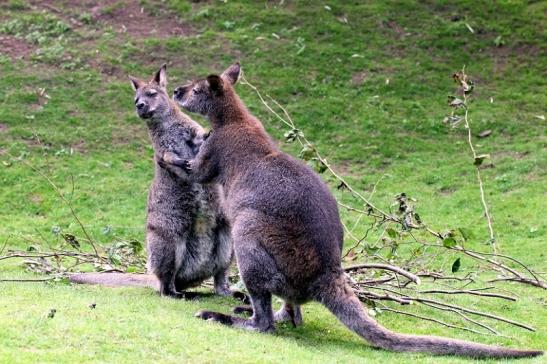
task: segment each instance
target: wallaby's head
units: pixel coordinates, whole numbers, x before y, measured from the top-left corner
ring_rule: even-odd
[[[147,119],[164,114],[172,107],[171,102],[166,90],[167,83],[166,64],[164,64],[156,73],[152,79],[148,82],[129,76],[132,86],[136,93],[135,98],[135,105],[138,116],[144,119]]]
[[[239,62],[233,64],[229,67],[220,75],[213,74],[204,79],[192,82],[186,85],[179,87],[175,90],[173,98],[177,102],[184,108],[189,111],[199,113],[203,115],[207,115],[214,111],[219,105],[223,105],[227,96],[233,94],[233,87],[239,79],[241,68]]]

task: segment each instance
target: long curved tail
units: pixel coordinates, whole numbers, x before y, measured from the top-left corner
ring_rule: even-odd
[[[368,315],[351,287],[346,281],[345,276],[341,276],[331,282],[327,289],[322,290],[318,300],[323,304],[346,326],[366,340],[373,346],[388,350],[402,352],[421,352],[442,355],[454,355],[478,358],[511,358],[530,357],[542,355],[543,351],[527,350],[519,350],[486,345],[454,339],[432,336],[425,336],[398,334],[383,327]]]
[[[155,275],[147,274],[125,273],[77,273],[69,276],[69,280],[74,283],[85,284],[91,284],[108,286],[113,287],[148,287],[159,291],[159,282]]]

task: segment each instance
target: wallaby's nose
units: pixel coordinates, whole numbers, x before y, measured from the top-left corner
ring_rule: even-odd
[[[174,92],[174,94],[176,98],[180,98],[184,95],[185,89],[185,87],[181,86],[182,87],[177,87]]]
[[[137,109],[140,110],[144,108],[145,107],[145,103],[143,102],[138,102],[136,105]]]

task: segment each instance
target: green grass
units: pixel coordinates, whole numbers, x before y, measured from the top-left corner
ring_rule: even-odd
[[[144,240],[145,196],[152,176],[152,152],[144,124],[133,113],[133,95],[126,74],[146,77],[168,60],[170,89],[191,78],[221,71],[236,59],[241,61],[247,79],[286,106],[292,117],[340,173],[367,195],[382,176],[372,201],[387,209],[396,193],[404,192],[416,199],[421,218],[439,230],[464,227],[474,231],[473,248],[487,251],[492,248],[482,242],[488,237],[464,128],[452,130],[441,122],[449,112],[446,101],[456,88],[450,76],[464,65],[476,82],[476,93],[469,110],[474,133],[487,129],[494,131],[487,139],[474,139],[479,153],[489,153],[494,167],[482,170],[500,249],[542,272],[546,272],[545,174],[547,170],[546,122],[538,117],[547,113],[544,2],[500,1],[495,3],[466,1],[336,2],[327,3],[298,1],[272,2],[167,2],[140,1],[145,11],[168,22],[177,17],[190,29],[188,36],[119,34],[119,24],[91,17],[90,9],[78,9],[63,0],[51,2],[61,13],[43,10],[20,0],[1,5],[0,34],[28,42],[30,57],[22,59],[0,49],[0,150],[16,157],[0,154],[0,244],[14,250],[57,241],[51,228],[82,235],[70,213],[43,179],[21,161],[25,161],[48,174],[70,198],[81,220],[96,239],[107,245],[117,237]],[[0,361],[7,362],[261,362],[465,362],[469,360],[389,353],[372,349],[342,326],[322,307],[312,304],[305,307],[305,325],[297,329],[283,325],[274,336],[248,333],[198,321],[192,314],[202,307],[227,312],[236,302],[214,296],[191,303],[160,298],[148,290],[72,286],[62,283],[0,283]],[[494,344],[545,349],[547,316],[543,291],[528,287],[498,284],[521,295],[516,303],[455,296],[453,302],[527,322],[538,329],[536,334],[496,323],[494,327],[510,338],[469,334],[386,312],[377,317],[382,324],[401,332],[443,335]],[[263,107],[251,89],[241,84],[237,89],[251,111],[259,117],[283,149],[297,156],[298,146],[282,141],[286,128]],[[1,261],[0,278],[33,277],[17,262]],[[101,12],[114,18],[124,7],[121,1],[112,1]],[[434,264],[448,268],[455,256],[443,253]],[[463,257],[461,275],[477,270],[473,262]],[[342,211],[343,221],[353,224],[355,217]],[[337,197],[348,201],[348,195],[332,186]],[[411,311],[441,316],[416,306]],[[58,310],[53,320],[46,317],[51,308]],[[362,225],[355,230],[360,235],[368,226]],[[543,357],[522,362],[543,362]]]

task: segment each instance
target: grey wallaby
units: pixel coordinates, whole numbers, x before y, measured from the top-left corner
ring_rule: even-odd
[[[346,279],[341,264],[341,250],[343,242],[343,231],[336,202],[325,183],[308,166],[279,150],[265,131],[260,121],[250,114],[233,89],[240,75],[240,66],[237,62],[220,75],[212,75],[176,89],[174,99],[186,110],[207,115],[212,127],[211,136],[205,141],[195,159],[190,161],[178,160],[174,164],[190,173],[193,179],[202,183],[218,181],[222,184],[226,198],[227,214],[231,225],[236,257],[241,277],[251,297],[253,316],[249,319],[208,311],[199,311],[196,316],[228,325],[265,332],[274,331],[274,321],[291,319],[296,325],[301,323],[300,305],[311,300],[321,302],[346,326],[376,347],[401,352],[425,352],[434,354],[500,358],[537,356],[543,352],[510,349],[439,337],[398,334],[384,328],[368,315]],[[285,302],[281,310],[274,315],[272,308],[272,294],[281,297]]]
[[[227,279],[227,272],[232,261],[233,251],[229,225],[222,208],[222,199],[221,186],[216,183],[201,184],[189,180],[184,172],[172,168],[166,163],[177,158],[194,158],[203,140],[204,132],[202,127],[182,112],[167,94],[166,66],[164,64],[149,83],[131,77],[131,84],[136,93],[135,100],[136,113],[146,122],[154,149],[155,175],[148,196],[146,235],[148,255],[147,269],[154,275],[130,274],[114,274],[88,273],[73,275],[70,280],[80,283],[90,283],[117,286],[146,286],[159,289],[161,295],[180,297],[187,297],[191,294],[183,290],[198,285],[207,278],[214,277],[215,292],[221,295],[231,294]]]

